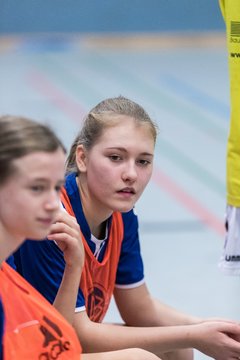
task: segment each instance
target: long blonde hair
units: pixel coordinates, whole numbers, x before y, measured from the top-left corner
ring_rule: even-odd
[[[120,121],[119,115],[126,116],[135,120],[137,124],[144,124],[148,126],[153,137],[154,143],[156,142],[157,134],[157,127],[143,107],[131,100],[122,96],[105,99],[95,106],[87,115],[84,120],[83,126],[73,142],[67,160],[66,169],[66,173],[79,172],[76,163],[76,150],[78,145],[82,144],[86,150],[90,150],[102,134],[105,128],[115,125],[116,123]]]

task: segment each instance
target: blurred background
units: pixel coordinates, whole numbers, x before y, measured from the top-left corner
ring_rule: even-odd
[[[156,148],[154,175],[143,196],[136,206],[140,221],[141,246],[144,260],[146,281],[153,295],[186,312],[205,317],[225,317],[239,320],[239,277],[224,276],[217,267],[224,240],[225,188],[225,171],[226,149],[229,121],[229,87],[227,55],[224,24],[217,1],[201,0],[190,1],[166,0],[114,0],[88,1],[72,0],[0,0],[0,113],[22,115],[50,124],[62,139],[68,149],[80,127],[85,113],[106,97],[124,95],[140,103],[158,124],[160,132]],[[120,321],[114,301],[105,321]],[[209,359],[196,351],[196,360]]]
[[[184,31],[208,31],[223,30],[223,23],[218,8],[218,1],[198,0],[193,1],[185,0],[180,1],[174,0],[134,0],[130,1],[124,0],[120,1],[114,0],[54,0],[50,1],[44,0],[1,0],[0,7],[0,29],[1,33],[6,34],[48,32],[71,32],[84,33],[135,32]]]

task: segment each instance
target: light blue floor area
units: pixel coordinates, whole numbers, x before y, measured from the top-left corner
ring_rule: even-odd
[[[218,263],[224,239],[225,185],[225,168],[226,146],[229,120],[229,89],[227,55],[224,41],[204,41],[198,37],[189,41],[168,37],[166,41],[150,42],[147,38],[142,42],[106,41],[73,36],[67,37],[32,36],[23,38],[0,38],[0,113],[22,114],[51,124],[68,148],[80,126],[83,116],[89,109],[104,98],[122,94],[141,103],[158,124],[160,129],[156,150],[154,175],[150,184],[136,207],[140,220],[141,247],[145,264],[146,280],[152,293],[165,302],[186,312],[205,317],[223,317],[239,319],[239,305],[240,283],[238,277],[225,276],[218,270]],[[112,321],[120,321],[114,302],[105,320]],[[208,359],[196,351],[196,360]]]

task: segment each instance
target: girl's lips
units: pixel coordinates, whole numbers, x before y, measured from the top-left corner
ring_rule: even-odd
[[[135,191],[134,190],[124,189],[122,190],[121,190],[117,192],[122,198],[126,198],[128,199],[134,196],[135,195]]]
[[[53,222],[53,218],[39,218],[38,221],[43,224],[47,226],[50,226]]]
[[[135,194],[136,193],[134,189],[132,188],[124,188],[124,189],[117,191],[121,193],[126,193]]]

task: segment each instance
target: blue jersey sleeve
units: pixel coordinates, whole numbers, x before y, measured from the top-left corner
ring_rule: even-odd
[[[6,261],[15,271],[16,269],[15,260],[13,255],[10,256],[10,257],[6,259]]]
[[[144,270],[143,263],[141,255],[139,239],[138,228],[138,219],[133,210],[122,214],[123,221],[124,227],[124,236],[122,244],[121,253],[117,271],[116,282],[116,287],[121,286],[125,287],[130,286],[143,281],[144,277]]]
[[[14,255],[16,258],[17,271],[51,303],[53,303],[62,280],[65,264],[63,253],[54,242],[49,240],[39,241],[35,241],[27,240],[18,250]],[[79,290],[76,304],[76,308],[82,308],[85,304],[84,298],[80,289]]]
[[[2,303],[0,298],[0,360],[4,359],[3,358],[3,339],[4,323],[4,316]]]

